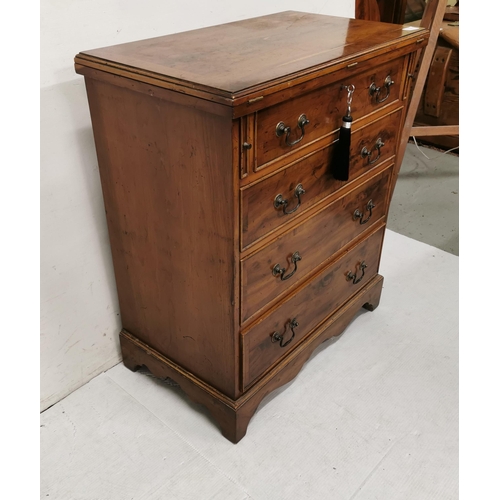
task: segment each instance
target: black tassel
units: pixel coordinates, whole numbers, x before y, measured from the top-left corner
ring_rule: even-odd
[[[342,85],[341,89],[347,89],[347,112],[343,119],[339,132],[339,138],[334,148],[332,160],[332,174],[335,179],[342,181],[347,181],[349,178],[349,164],[351,140],[351,126],[352,124],[351,109],[352,97],[356,86],[352,85]]]
[[[344,116],[343,119],[342,125],[339,132],[339,138],[335,146],[333,154],[332,163],[333,177],[338,180],[343,181],[347,181],[349,178],[349,164],[350,154],[352,116]]]

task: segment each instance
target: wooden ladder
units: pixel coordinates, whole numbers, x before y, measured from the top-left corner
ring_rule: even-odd
[[[420,55],[421,61],[408,107],[403,128],[401,133],[399,146],[396,153],[395,164],[395,175],[397,179],[409,140],[410,136],[414,136],[459,135],[459,125],[427,126],[414,127],[415,118],[425,84],[434,55],[441,26],[444,16],[447,4],[447,0],[428,0],[423,15],[420,26],[429,29],[430,33],[428,44]]]

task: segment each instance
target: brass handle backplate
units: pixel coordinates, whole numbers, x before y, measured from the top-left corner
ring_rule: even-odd
[[[382,140],[381,138],[378,138],[372,150],[369,150],[365,147],[363,147],[360,153],[360,154],[362,158],[369,158],[368,164],[373,164],[378,161],[381,155],[381,149],[385,144]],[[374,150],[377,150],[377,155],[376,157],[372,159],[372,155]]]
[[[286,324],[285,327],[285,332],[282,334],[276,331],[272,334],[271,339],[272,342],[280,342],[280,347],[285,347],[290,344],[290,342],[294,339],[295,335],[295,330],[293,330],[299,326],[299,325],[296,319],[297,318],[293,318],[289,323],[292,334],[291,338],[288,341],[284,342],[284,336],[286,332],[287,326]]]
[[[356,284],[360,282],[364,276],[365,272],[365,270],[368,266],[367,265],[364,261],[359,265],[360,269],[362,272],[361,276],[358,279],[357,274],[358,273],[353,273],[349,271],[346,276],[347,281],[352,280],[353,280],[353,284]]]
[[[291,126],[286,126],[284,122],[280,121],[276,126],[276,136],[280,137],[285,134],[285,141],[288,146],[293,146],[298,143],[302,140],[305,134],[305,126],[310,123],[305,114],[301,114],[298,119],[297,123],[297,127],[301,130],[302,134],[299,138],[295,140],[290,142],[289,140],[291,132]]]
[[[279,264],[275,264],[275,265],[272,269],[272,274],[276,277],[280,277],[281,281],[287,280],[293,276],[297,270],[297,264],[302,258],[297,250],[291,257],[291,263],[294,264],[294,268],[292,272],[287,275],[284,274],[286,270],[285,268],[281,268]]]
[[[283,213],[287,215],[293,213],[299,208],[301,204],[301,200],[300,196],[306,192],[302,185],[303,184],[298,184],[294,191],[294,196],[298,199],[297,203],[293,209],[287,211],[287,207],[289,203],[288,200],[283,198],[282,194],[278,194],[275,198],[273,203],[274,207],[278,209],[278,208],[283,207]]]
[[[366,219],[363,219],[364,215],[365,214],[358,209],[355,210],[353,214],[353,219],[355,220],[359,219],[361,225],[366,224],[370,219],[372,215],[372,211],[375,206],[375,205],[371,199],[370,199],[366,206],[366,210],[370,213]]]
[[[370,96],[375,96],[376,103],[382,103],[387,100],[390,94],[390,87],[395,83],[392,79],[388,74],[384,82],[383,87],[377,87],[374,81],[370,86],[369,89]],[[382,88],[385,88],[385,92],[381,98]]]

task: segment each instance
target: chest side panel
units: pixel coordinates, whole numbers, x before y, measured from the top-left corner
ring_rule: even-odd
[[[138,338],[202,379],[228,395],[234,394],[235,380],[234,331],[234,275],[237,270],[234,265],[233,194],[231,135],[232,120],[228,117],[87,78],[86,82],[100,171],[123,327]]]

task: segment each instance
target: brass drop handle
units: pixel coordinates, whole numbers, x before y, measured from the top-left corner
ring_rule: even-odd
[[[299,326],[299,325],[296,319],[297,318],[293,318],[289,323],[292,334],[291,338],[288,341],[284,342],[284,336],[286,332],[287,326],[286,324],[285,326],[285,330],[283,334],[279,334],[281,333],[275,331],[272,335],[271,340],[273,343],[276,342],[280,342],[280,347],[285,347],[290,344],[290,342],[294,339],[295,335],[295,330],[293,330]]]
[[[297,251],[292,255],[291,259],[291,263],[294,264],[294,268],[292,272],[285,276],[284,274],[286,270],[285,268],[281,268],[279,264],[275,264],[275,265],[272,270],[272,274],[276,277],[280,277],[281,281],[283,281],[287,280],[293,276],[297,270],[297,263],[302,259],[298,251]]]
[[[288,211],[286,210],[289,203],[288,200],[283,198],[282,194],[278,194],[275,198],[273,204],[276,209],[283,207],[283,213],[287,215],[295,212],[299,208],[301,204],[301,200],[300,196],[306,192],[301,183],[299,183],[296,187],[294,191],[294,195],[298,201],[295,207]]]
[[[373,164],[378,161],[381,155],[381,149],[385,144],[382,140],[381,138],[378,138],[372,150],[369,150],[365,147],[363,147],[360,153],[361,157],[364,158],[370,158],[370,159],[367,164]],[[373,159],[371,159],[374,150],[377,150],[377,156]]]
[[[370,219],[372,215],[372,211],[375,206],[375,205],[371,199],[370,199],[366,206],[366,210],[370,212],[367,218],[363,220],[364,214],[358,209],[356,209],[353,214],[353,219],[355,220],[359,219],[361,225],[367,223]]]
[[[360,268],[362,272],[361,276],[358,279],[357,274],[358,273],[353,273],[349,271],[346,276],[347,281],[352,280],[353,280],[353,284],[356,284],[360,282],[364,276],[366,267],[367,267],[367,265],[364,261],[360,263]]]
[[[382,87],[377,87],[374,81],[370,86],[369,89],[370,96],[375,96],[376,103],[382,103],[387,100],[390,94],[390,87],[395,83],[392,79],[390,75],[387,75],[383,85],[385,89],[385,93],[384,97],[380,98]]]
[[[293,146],[298,143],[302,140],[305,134],[305,125],[310,123],[305,114],[301,114],[298,119],[297,126],[301,131],[302,133],[300,137],[294,141],[290,142],[289,139],[291,132],[291,127],[285,125],[284,121],[280,121],[276,126],[276,136],[280,137],[284,134],[286,134],[285,141],[288,146]]]

